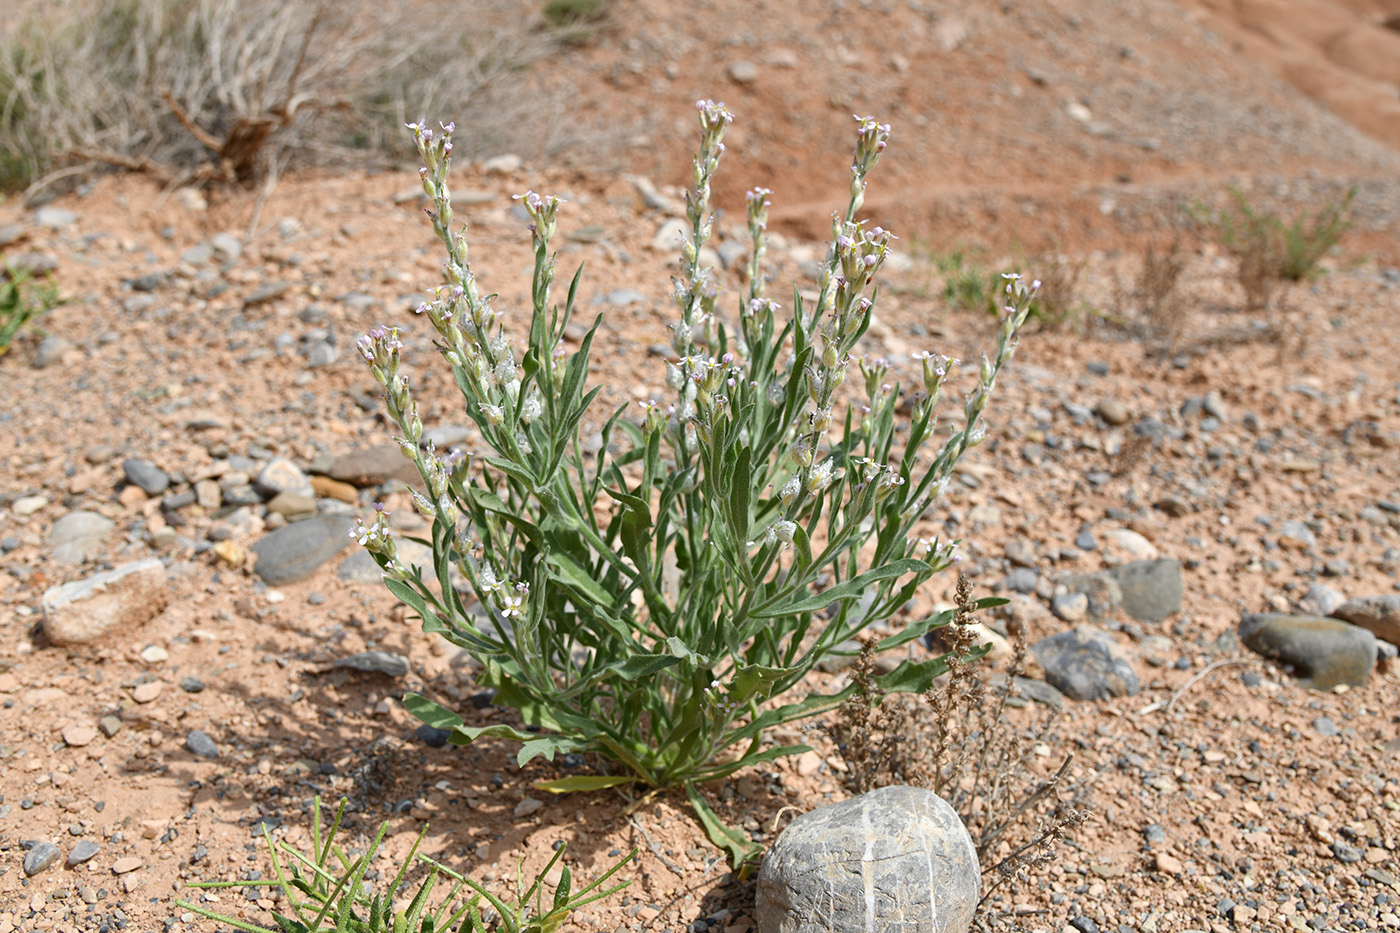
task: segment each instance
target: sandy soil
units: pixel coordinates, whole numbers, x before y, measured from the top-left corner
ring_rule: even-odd
[[[1094,809],[1043,873],[1001,889],[996,907],[1032,930],[1354,930],[1399,927],[1400,677],[1393,662],[1349,692],[1312,693],[1239,647],[1232,635],[1242,612],[1291,608],[1316,581],[1349,596],[1393,592],[1400,556],[1400,425],[1397,152],[1307,100],[1265,68],[1253,38],[1236,54],[1229,28],[1253,28],[1262,7],[1082,1],[1026,4],[716,3],[707,7],[629,0],[587,46],[562,57],[553,79],[577,92],[578,157],[501,173],[463,167],[453,188],[468,195],[475,264],[509,316],[526,306],[528,236],[508,197],[529,188],[564,195],[562,269],[586,260],[584,309],[606,311],[595,373],[616,400],[660,394],[671,254],[652,245],[665,219],[614,166],[651,178],[674,203],[692,141],[695,96],[725,97],[738,115],[720,190],[733,218],[742,189],[761,183],[776,189],[776,281],[808,289],[823,227],[843,188],[854,112],[874,112],[897,127],[889,157],[876,170],[867,213],[905,237],[867,345],[910,375],[922,348],[969,358],[994,339],[989,319],[945,307],[935,254],[958,245],[993,263],[1013,254],[1034,275],[1053,247],[1083,266],[1077,290],[1088,311],[1029,335],[993,402],[993,440],[975,453],[947,506],[979,587],[992,588],[1011,568],[1006,551],[1029,542],[1043,576],[1106,567],[1130,556],[1110,542],[1127,529],[1185,568],[1183,610],[1157,627],[1121,621],[1114,636],[1131,652],[1144,688],[1136,697],[1066,705],[1047,740],[1046,769],[1073,751],[1072,780]],[[571,930],[750,929],[754,889],[730,875],[677,794],[663,794],[629,818],[624,793],[545,799],[529,782],[562,773],[551,764],[517,768],[510,747],[426,748],[395,698],[412,689],[442,698],[476,723],[510,720],[504,710],[475,708],[472,670],[449,644],[427,638],[381,586],[338,580],[339,554],[307,581],[271,588],[211,548],[224,531],[245,552],[262,532],[195,504],[171,510],[122,478],[125,458],[146,458],[187,485],[282,454],[304,467],[390,438],[353,339],[380,322],[406,328],[406,355],[429,426],[465,423],[410,305],[437,275],[436,253],[406,173],[287,176],[264,205],[251,192],[165,193],[139,178],[107,177],[48,206],[76,212],[77,222],[52,230],[13,200],[0,206],[0,225],[20,224],[6,252],[56,256],[65,303],[41,323],[62,341],[50,365],[37,369],[38,333],[7,355],[0,472],[0,930],[214,930],[173,904],[185,882],[268,872],[256,827],[303,841],[311,796],[353,800],[349,834],[360,845],[390,819],[384,872],[428,821],[427,853],[496,884],[541,865],[562,838],[581,878],[641,845],[632,888],[575,916]],[[1164,353],[1124,293],[1140,267],[1142,246],[1183,229],[1183,200],[1219,201],[1234,181],[1268,204],[1314,206],[1358,184],[1357,228],[1318,280],[1293,288],[1269,315],[1247,315],[1228,259],[1194,238],[1173,315],[1183,336]],[[38,629],[40,596],[57,583],[149,555],[168,562],[173,599],[152,621],[77,649],[50,645]],[[721,815],[767,840],[799,811],[847,796],[840,759],[820,721],[801,735],[818,753],[706,789]],[[56,564],[48,538],[54,521],[81,508],[115,520],[105,551],[84,568]],[[66,855],[82,839],[101,846],[90,862],[24,876],[27,843],[55,842]],[[1143,417],[1167,424],[1170,434],[1128,470],[1106,454]],[[401,678],[329,668],[334,660],[371,647],[405,655],[411,670]],[[225,231],[246,240],[236,262],[191,263],[181,255]],[[1033,638],[1064,628],[1034,596],[1017,609]],[[391,488],[350,491],[360,511],[381,500],[406,516],[406,497]],[[1291,519],[1310,523],[1313,548],[1280,547],[1278,527]],[[267,907],[231,889],[212,907],[258,919]],[[1126,426],[1074,414],[1107,399],[1126,407]],[[211,762],[185,749],[191,730],[207,732],[223,753]],[[1189,403],[1216,392],[1224,417],[1207,424]],[[304,353],[319,342],[338,349],[335,361],[313,368]],[[1374,26],[1382,4],[1334,7]],[[1086,522],[1101,546],[1083,553],[1072,545]],[[951,578],[921,598],[945,599]]]

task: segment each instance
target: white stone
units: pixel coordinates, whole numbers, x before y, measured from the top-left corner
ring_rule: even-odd
[[[149,558],[49,589],[42,597],[43,629],[49,640],[56,645],[90,644],[110,631],[143,625],[161,611],[169,599],[165,567],[159,559]]]
[[[893,785],[803,814],[786,827],[764,859],[757,880],[756,921],[760,933],[866,933],[897,930],[903,933],[965,933],[971,926],[981,890],[981,876],[974,844],[955,810],[929,790]]]

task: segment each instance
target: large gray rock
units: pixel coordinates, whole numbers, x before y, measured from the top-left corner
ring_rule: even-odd
[[[148,558],[49,589],[42,597],[43,631],[50,642],[56,645],[91,644],[110,632],[140,627],[163,610],[170,597],[166,570],[160,559]]]
[[[51,556],[54,561],[64,564],[78,564],[90,559],[102,556],[106,549],[106,538],[115,526],[113,521],[97,513],[79,510],[69,513],[55,522],[50,533]]]
[[[1179,562],[1173,558],[1148,561],[1138,561],[1120,566],[1105,572],[1106,576],[1115,581],[1121,593],[1121,609],[1132,618],[1140,622],[1159,623],[1180,610],[1183,593]]]
[[[1032,655],[1045,670],[1047,682],[1068,697],[1078,700],[1099,700],[1114,696],[1134,696],[1140,689],[1138,678],[1124,650],[1106,634],[1095,626],[1081,625],[1073,629],[1043,639],[1032,647]]]
[[[1381,639],[1390,643],[1400,645],[1400,593],[1356,598],[1347,601],[1330,613],[1335,617],[1365,628]]]
[[[789,825],[764,858],[757,881],[757,933],[965,933],[971,925],[981,890],[981,875],[973,842],[953,808],[929,790],[895,785],[802,814]]]
[[[1329,690],[1339,684],[1359,686],[1366,682],[1377,660],[1377,640],[1370,631],[1339,619],[1315,616],[1262,613],[1244,615],[1239,626],[1240,641],[1255,652],[1291,666],[1301,686],[1319,690]]]
[[[255,573],[267,583],[276,586],[298,581],[309,577],[323,564],[345,548],[349,541],[348,533],[354,521],[347,515],[324,514],[303,521],[295,522],[268,534],[253,545],[252,550],[257,558]]]

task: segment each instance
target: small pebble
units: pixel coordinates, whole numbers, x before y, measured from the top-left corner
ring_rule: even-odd
[[[1321,716],[1314,719],[1312,723],[1313,728],[1320,734],[1326,736],[1336,736],[1340,733],[1337,726],[1329,717]]]
[[[179,683],[180,688],[188,693],[197,693],[202,692],[205,688],[205,684],[196,676],[191,675],[182,678]]]
[[[1365,854],[1362,849],[1338,840],[1333,842],[1331,847],[1335,858],[1339,861],[1350,864],[1359,862],[1363,859]]]
[[[78,841],[68,856],[65,863],[66,867],[71,868],[88,861],[97,855],[101,851],[101,846],[95,842],[86,839]]]
[[[188,734],[185,744],[186,748],[193,754],[203,758],[216,759],[220,756],[219,749],[212,739],[204,732],[199,730],[194,730]]]
[[[59,860],[61,852],[57,846],[48,842],[38,842],[32,846],[24,856],[22,865],[25,875],[31,877],[45,871]]]
[[[440,748],[447,744],[452,734],[452,730],[434,727],[423,723],[415,731],[416,737],[430,748]]]

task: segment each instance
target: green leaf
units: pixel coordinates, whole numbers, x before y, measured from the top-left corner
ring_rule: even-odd
[[[876,568],[830,588],[817,595],[789,603],[770,602],[752,611],[750,615],[755,618],[771,618],[822,610],[835,601],[858,598],[873,584],[909,573],[927,572],[930,568],[926,562],[904,558]]]
[[[748,537],[751,471],[751,448],[746,444],[740,450],[733,469],[729,501],[728,499],[730,524],[739,548],[745,548]]]
[[[532,491],[535,487],[535,477],[521,465],[509,460],[496,457],[485,457],[485,461],[489,466],[506,474],[515,479]]]
[[[614,672],[629,681],[641,679],[673,666],[680,662],[681,658],[673,655],[665,654],[637,654],[625,659],[613,662],[604,666],[603,670]]]
[[[947,670],[946,658],[941,656],[922,662],[903,661],[893,672],[875,678],[880,688],[886,692],[902,692],[921,693],[927,691],[932,685],[934,680]],[[966,656],[968,661],[980,659],[990,649],[990,643],[970,649]]]
[[[406,710],[421,722],[435,728],[450,729],[463,725],[462,717],[437,703],[415,693],[407,693],[402,701]]]
[[[730,690],[730,698],[735,702],[743,704],[754,698],[765,699],[774,683],[795,672],[796,668],[783,668],[758,665],[739,666],[734,675]]]
[[[468,727],[464,725],[454,726],[451,740],[452,744],[465,745],[470,744],[479,738],[502,738],[522,742],[531,742],[539,738],[539,734],[520,731],[511,726],[503,724],[494,724],[483,727]]]
[[[695,660],[698,664],[701,660],[679,637],[672,635],[667,640],[667,644],[668,650],[680,660]]]
[[[804,753],[811,750],[809,745],[791,745],[771,747],[744,756],[739,759],[696,775],[694,781],[703,782],[725,777],[745,767],[772,761],[785,757]]]
[[[588,367],[588,359],[593,339],[602,320],[601,314],[596,317],[593,325],[584,336],[579,350],[570,356],[561,388],[561,397],[567,404],[577,397]]]
[[[585,568],[566,552],[555,550],[547,555],[546,562],[556,573],[556,578],[578,594],[598,606],[612,606],[614,596],[604,589]]]
[[[738,873],[741,879],[746,879],[756,867],[757,861],[762,854],[764,847],[749,840],[743,831],[728,826],[722,823],[706,802],[693,782],[686,782],[686,792],[692,807],[713,844],[726,850],[730,855],[732,868]]]
[[[537,735],[522,743],[517,756],[518,766],[523,767],[530,761],[537,757],[543,757],[552,762],[558,753],[566,754],[584,749],[587,746],[570,737],[553,735],[541,736]]]
[[[594,791],[634,783],[636,778],[630,775],[578,775],[560,779],[532,782],[532,787],[544,791],[557,794]]]

